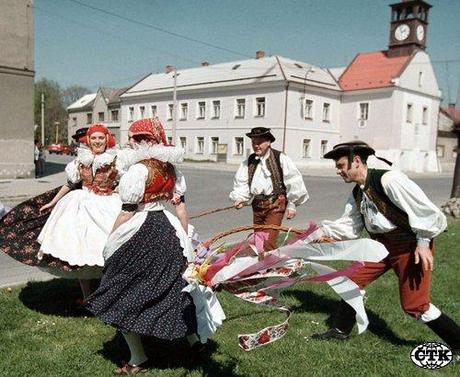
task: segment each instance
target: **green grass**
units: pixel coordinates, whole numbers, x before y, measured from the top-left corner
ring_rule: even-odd
[[[155,368],[142,376],[395,376],[453,376],[459,374],[460,366],[452,364],[439,371],[427,371],[417,368],[408,357],[414,346],[423,342],[439,340],[428,328],[405,316],[400,308],[396,277],[390,272],[368,287],[366,304],[371,325],[368,331],[360,336],[356,334],[347,342],[318,342],[309,338],[312,333],[326,330],[330,314],[334,312],[338,298],[325,284],[299,285],[283,292],[281,302],[293,310],[288,334],[279,341],[250,352],[243,351],[237,344],[237,334],[251,332],[284,319],[283,315],[269,309],[243,302],[226,293],[218,294],[228,318],[209,345],[210,355],[200,364],[190,365],[184,343],[163,344],[150,341],[148,348]],[[76,281],[54,280],[49,282],[31,283],[24,287],[0,290],[0,376],[110,376],[117,362],[128,357],[127,347],[114,329],[89,316],[85,311],[76,309],[74,303],[80,294]],[[460,221],[449,225],[449,232],[438,237],[432,293],[433,303],[460,323],[460,301],[458,272],[460,268],[458,253],[460,240]]]

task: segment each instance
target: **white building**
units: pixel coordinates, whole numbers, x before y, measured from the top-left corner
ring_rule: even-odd
[[[255,59],[212,65],[177,71],[177,112],[175,144],[186,148],[186,157],[198,160],[215,160],[220,159],[233,163],[239,162],[251,152],[250,139],[244,136],[252,127],[266,126],[271,128],[276,138],[273,148],[282,149],[300,164],[330,164],[326,161],[322,161],[321,156],[339,140],[340,87],[328,71],[314,66],[277,56],[265,57],[261,51]],[[146,117],[158,116],[163,122],[168,136],[172,135],[174,71],[150,75],[127,90],[121,97],[121,142],[126,141],[128,128],[132,121]]]

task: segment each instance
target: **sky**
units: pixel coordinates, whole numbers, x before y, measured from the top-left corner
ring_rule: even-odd
[[[179,70],[199,66],[203,60],[213,64],[254,58],[256,50],[264,50],[267,55],[278,55],[326,68],[346,66],[358,52],[387,50],[389,37],[390,9],[388,5],[399,0],[179,0],[34,0],[36,80],[45,78],[57,81],[61,86],[80,85],[95,91],[99,86],[120,87],[130,86],[149,73],[163,72],[166,65],[176,66]],[[427,37],[427,51],[430,55],[443,96],[443,103],[460,102],[460,0],[427,0],[431,5]]]

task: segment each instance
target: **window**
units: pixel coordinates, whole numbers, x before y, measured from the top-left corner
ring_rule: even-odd
[[[77,126],[77,118],[76,117],[72,117],[72,126],[75,127]]]
[[[327,151],[328,141],[326,140],[321,140],[320,153],[321,157],[323,157],[326,152],[327,154]]]
[[[423,125],[427,125],[428,123],[428,108],[425,106],[423,106],[422,111],[422,123]]]
[[[118,110],[112,110],[111,113],[111,118],[112,122],[118,122],[118,118],[119,112]]]
[[[423,86],[423,72],[421,71],[419,71],[418,76],[418,86],[421,87]]]
[[[196,153],[199,154],[203,154],[204,152],[204,137],[197,137]]]
[[[234,154],[237,155],[243,155],[244,143],[243,137],[235,137],[235,145]]]
[[[307,158],[311,157],[311,139],[303,139],[302,152],[302,156],[303,158]]]
[[[323,103],[323,122],[329,122],[330,120],[330,104],[328,103]]]
[[[87,122],[85,123],[90,124],[92,123],[92,113],[88,113],[86,114],[87,116]]]
[[[128,112],[128,121],[131,122],[134,120],[134,107],[129,107]]]
[[[236,106],[235,117],[238,118],[244,118],[245,116],[245,100],[244,98],[240,98],[236,100]]]
[[[219,137],[211,137],[211,154],[217,154],[219,141]]]
[[[406,118],[406,122],[408,123],[412,123],[412,108],[413,108],[412,104],[407,104]]]
[[[104,122],[104,112],[98,112],[98,122]]]
[[[151,105],[151,117],[154,118],[158,116],[158,112],[157,107],[156,105]]]
[[[445,154],[445,146],[441,145],[437,145],[436,147],[437,157],[439,158],[443,158]]]
[[[205,119],[206,113],[206,102],[204,101],[200,101],[199,103],[198,101],[197,118],[198,119]]]
[[[140,119],[146,118],[145,117],[145,106],[141,106],[139,107]]]
[[[168,136],[170,137],[167,137],[167,141],[169,145],[172,145],[172,137]]]
[[[213,107],[213,109],[212,118],[217,119],[221,118],[220,117],[220,100],[214,100],[216,101],[212,101]]]
[[[173,104],[168,104],[167,119],[168,120],[172,120],[173,118]]]
[[[186,150],[186,137],[180,137],[180,141],[181,147],[182,149]]]
[[[313,100],[307,99],[305,100],[304,113],[304,118],[307,119],[313,119]]]
[[[180,120],[185,120],[187,119],[188,111],[188,104],[186,103],[182,103],[181,106],[181,113]]]
[[[265,115],[265,97],[257,97],[256,100],[256,115],[254,116],[260,117],[264,117]]]
[[[359,128],[360,127],[364,127],[367,125],[367,121],[369,116],[369,103],[359,103],[358,123]]]

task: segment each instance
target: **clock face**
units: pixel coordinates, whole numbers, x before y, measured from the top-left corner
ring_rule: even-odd
[[[422,41],[424,37],[424,27],[421,25],[419,25],[416,30],[417,39],[420,41]]]
[[[396,29],[394,34],[395,38],[399,41],[402,41],[408,38],[410,33],[410,29],[408,25],[404,24],[400,24]]]

